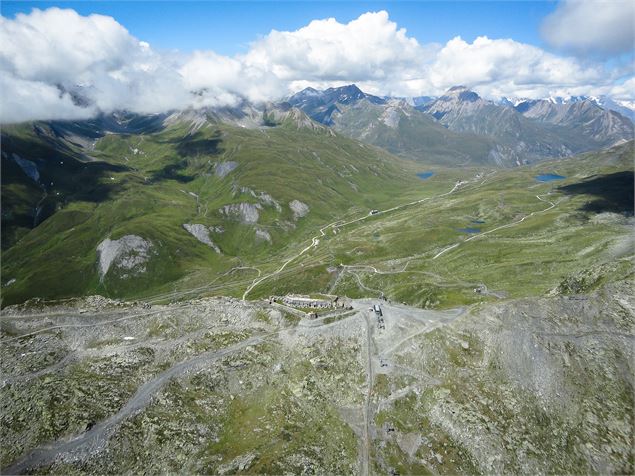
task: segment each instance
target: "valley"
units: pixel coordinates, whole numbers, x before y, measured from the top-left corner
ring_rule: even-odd
[[[371,289],[383,288],[409,303],[421,305],[429,298],[443,306],[470,303],[479,298],[470,289],[482,284],[518,297],[546,291],[563,279],[568,265],[573,273],[580,263],[561,255],[563,243],[570,243],[573,253],[597,244],[580,258],[594,264],[606,246],[621,246],[629,232],[628,220],[617,215],[633,213],[629,201],[629,159],[632,143],[603,152],[510,170],[484,167],[434,168],[434,175],[424,181],[417,178],[418,166],[321,130],[298,130],[294,124],[264,130],[219,129],[212,121],[189,136],[187,123],[150,136],[105,136],[91,153],[115,167],[127,162],[129,167],[100,180],[96,190],[109,186],[112,198],[90,203],[80,192],[51,189],[49,195],[58,201],[52,216],[3,253],[3,303],[8,304],[30,297],[56,299],[83,293],[156,300],[211,293],[253,298],[292,291],[326,291],[338,276],[338,284],[331,291],[355,295],[361,290],[350,278]],[[201,143],[204,152],[185,152],[182,175],[150,180],[153,170],[169,168],[173,156],[162,144],[185,133],[186,144]],[[17,233],[26,233],[11,205],[22,184],[9,180],[3,190],[9,218],[4,227]],[[406,283],[418,276],[430,297],[416,298]],[[361,272],[348,277],[344,266],[373,266],[384,274]],[[290,149],[292,136],[314,145],[315,151]],[[557,172],[566,180],[540,183],[537,175]],[[599,218],[584,212],[585,203],[598,203]],[[477,234],[460,234],[473,221],[479,222]],[[47,256],[69,256],[63,269]],[[518,247],[522,243],[541,243],[540,256],[534,256],[531,245]],[[585,179],[596,176],[600,179],[584,193]],[[39,173],[57,177],[63,167],[59,171],[42,168]],[[452,268],[459,272],[441,277],[437,270]],[[282,149],[258,149],[262,140]],[[210,153],[209,144],[222,144],[222,151]],[[302,191],[306,183],[318,180],[311,192]],[[520,263],[532,260],[537,274]],[[506,260],[485,256],[494,251]],[[51,232],[65,238],[51,242]],[[298,158],[279,162],[289,154]],[[131,146],[144,142],[144,149]]]
[[[633,141],[577,155],[544,158],[513,167],[474,159],[460,165],[407,159],[314,121],[298,108],[272,104],[261,110],[193,112],[70,123],[35,123],[3,128],[3,256],[2,265],[0,466],[5,474],[185,473],[200,474],[372,474],[633,473],[633,346],[635,335],[633,288]],[[285,303],[280,297],[325,303],[326,309]]]

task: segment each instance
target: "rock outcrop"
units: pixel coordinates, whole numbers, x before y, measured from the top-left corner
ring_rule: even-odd
[[[150,259],[153,248],[152,242],[136,235],[126,235],[117,240],[105,239],[97,247],[100,278],[102,281],[111,268],[115,268],[124,271],[123,277],[142,273],[146,271],[145,263]]]
[[[255,233],[256,235],[256,241],[265,241],[271,244],[272,240],[271,236],[268,231],[261,229],[256,229]]]
[[[199,241],[205,244],[214,250],[216,253],[221,254],[221,250],[211,239],[209,234],[211,229],[201,224],[183,224],[183,228],[187,231]]]
[[[225,162],[219,162],[214,165],[214,174],[220,178],[224,178],[226,176],[235,169],[238,165],[238,163],[234,161],[229,161]]]
[[[294,219],[296,220],[305,216],[309,213],[310,207],[306,204],[298,200],[293,200],[289,203],[289,207],[293,214]]]
[[[259,212],[262,208],[261,204],[241,203],[236,204],[224,205],[220,210],[221,213],[227,217],[239,220],[242,224],[254,224],[258,222],[259,218]]]

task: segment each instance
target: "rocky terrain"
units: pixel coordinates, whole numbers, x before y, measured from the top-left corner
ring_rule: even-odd
[[[97,248],[97,252],[99,256],[99,267],[101,280],[106,275],[112,266],[120,270],[139,273],[145,271],[143,265],[149,258],[152,248],[152,243],[136,235],[126,235],[117,240],[104,239]]]
[[[215,297],[167,305],[112,301],[98,296],[47,304],[37,300],[4,309],[0,323],[2,362],[1,464],[3,474],[31,472],[64,474],[148,472],[308,474],[605,473],[633,473],[633,353],[635,314],[631,277],[585,294],[562,294],[556,289],[547,297],[503,301],[441,311],[425,310],[384,301],[354,299],[354,310],[312,320],[280,305]],[[377,302],[383,308],[382,320],[368,308]]]
[[[503,103],[485,99],[465,86],[454,86],[437,98],[381,98],[364,93],[355,84],[321,91],[308,88],[288,98],[289,104],[300,109],[313,119],[347,136],[384,148],[392,153],[411,159],[432,163],[460,165],[465,163],[504,166],[520,165],[549,158],[564,157],[576,153],[609,147],[632,139],[634,133],[632,120],[589,99],[557,104],[549,100],[518,101],[516,108],[512,102]]]
[[[633,385],[634,301],[630,294],[632,283],[621,283],[588,295],[573,295],[502,303],[473,309],[468,317],[430,333],[414,334],[409,341],[397,347],[387,359],[389,372],[378,387],[376,426],[379,433],[376,464],[380,473],[396,467],[400,473],[445,472],[453,473],[576,474],[590,473],[629,474],[633,473]],[[395,398],[387,403],[381,395]]]
[[[184,229],[194,236],[197,240],[211,247],[215,251],[220,254],[222,252],[215,243],[210,238],[209,234],[212,229],[201,224],[183,224]]]

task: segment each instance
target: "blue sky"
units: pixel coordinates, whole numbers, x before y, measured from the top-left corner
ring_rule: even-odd
[[[277,100],[307,87],[324,88],[354,83],[370,94],[404,97],[442,94],[455,85],[463,85],[488,98],[532,98],[606,95],[635,106],[634,44],[635,40],[635,2],[628,0],[491,1],[434,1],[212,2],[150,1],[3,2],[0,29],[0,90],[4,106],[0,111],[0,122],[84,118],[101,112],[123,109],[144,113],[190,108],[233,106],[245,99],[254,102]],[[72,101],[77,96],[84,97],[87,108]]]
[[[210,49],[226,56],[247,51],[249,43],[273,30],[292,31],[307,25],[311,20],[334,17],[341,23],[349,22],[365,12],[387,10],[391,19],[421,43],[439,42],[444,43],[458,35],[469,42],[481,34],[493,38],[508,38],[546,48],[539,34],[540,24],[544,17],[555,9],[557,3],[548,1],[426,2],[279,2],[212,2],[198,1],[190,2],[150,1],[134,2],[123,1],[115,2],[18,2],[2,1],[2,15],[11,18],[18,12],[28,13],[34,8],[44,9],[54,6],[73,9],[83,15],[98,13],[111,16],[128,29],[132,35],[151,44],[154,48],[175,49],[186,52],[198,49]]]

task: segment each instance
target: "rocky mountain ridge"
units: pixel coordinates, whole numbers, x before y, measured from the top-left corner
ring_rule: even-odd
[[[633,124],[629,119],[614,111],[605,109],[589,99],[580,98],[575,101],[554,102],[550,101],[498,102],[485,99],[465,86],[455,86],[438,98],[424,97],[408,99],[382,98],[365,94],[353,85],[321,91],[313,89],[301,91],[287,99],[290,104],[303,110],[308,116],[346,135],[379,146],[410,159],[447,163],[449,155],[460,158],[457,162],[492,163],[499,165],[517,165],[547,158],[564,157],[575,153],[605,148],[630,140],[634,135]],[[444,132],[437,124],[456,134]],[[449,153],[445,156],[437,146]]]

